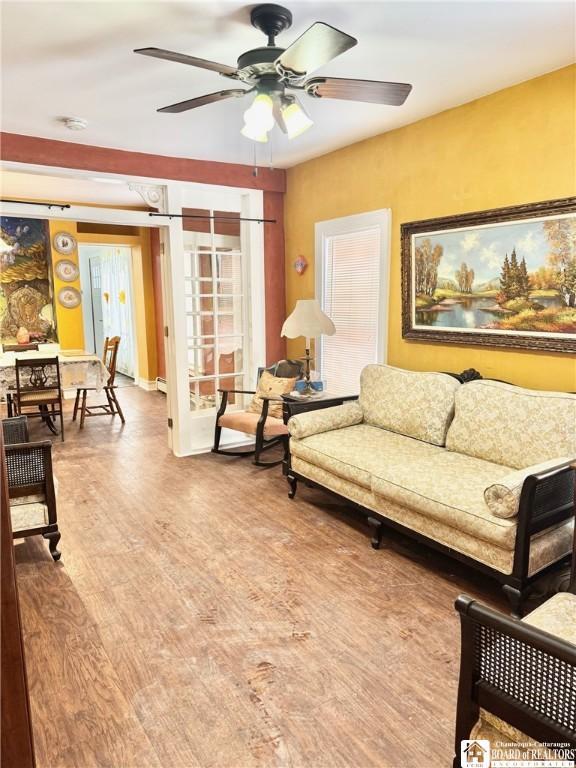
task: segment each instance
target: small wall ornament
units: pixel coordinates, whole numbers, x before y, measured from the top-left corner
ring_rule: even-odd
[[[77,242],[74,236],[69,233],[61,231],[55,234],[53,240],[53,245],[57,252],[63,255],[70,255],[76,250]]]
[[[72,282],[78,279],[79,275],[79,270],[77,265],[73,261],[66,259],[60,259],[55,266],[55,273],[59,279],[65,282]]]
[[[72,309],[78,307],[81,303],[81,295],[79,290],[71,286],[65,286],[58,291],[58,300],[60,305],[68,309]]]
[[[305,271],[308,265],[308,262],[304,256],[298,256],[293,265],[295,270],[297,274],[302,275]]]

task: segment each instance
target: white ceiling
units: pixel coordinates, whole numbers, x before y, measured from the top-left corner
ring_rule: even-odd
[[[249,5],[239,2],[186,2],[127,0],[75,2],[2,0],[2,130],[12,132],[150,153],[250,164],[256,159],[259,165],[287,167],[345,145],[400,126],[571,63],[576,59],[575,3],[552,0],[419,2],[322,2],[318,0],[287,2],[294,15],[294,26],[277,39],[284,48],[316,20],[323,20],[358,38],[358,45],[317,72],[325,75],[409,82],[415,86],[404,107],[392,107],[301,97],[316,124],[306,134],[290,141],[276,128],[268,145],[257,145],[241,136],[242,115],[250,98],[217,103],[182,114],[156,114],[156,108],[231,86],[229,82],[215,73],[132,54],[134,47],[157,46],[235,65],[239,53],[266,43],[263,35],[249,25]],[[88,128],[80,133],[67,130],[57,118],[74,115],[89,120]]]

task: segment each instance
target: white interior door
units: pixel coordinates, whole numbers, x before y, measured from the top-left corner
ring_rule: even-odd
[[[263,236],[261,223],[240,221],[241,217],[262,218],[262,192],[207,187],[199,185],[182,185],[178,199],[179,211],[189,215],[189,219],[173,219],[169,233],[170,248],[166,295],[172,320],[172,338],[168,338],[169,362],[167,378],[175,377],[177,410],[172,418],[174,435],[173,447],[176,453],[187,454],[208,451],[212,447],[216,412],[220,398],[218,389],[250,389],[255,383],[257,368],[265,362],[265,329],[263,267]],[[224,432],[223,444],[244,442],[244,436],[235,432]],[[245,402],[239,395],[231,395],[230,408],[242,408]],[[175,195],[169,201],[169,209],[174,212]],[[176,366],[169,365],[172,357]]]
[[[99,256],[93,256],[89,258],[90,292],[91,301],[90,306],[85,309],[90,312],[92,321],[92,337],[90,341],[92,349],[96,354],[100,354],[103,349],[104,335],[104,324],[102,304],[102,296],[101,277],[100,260]]]

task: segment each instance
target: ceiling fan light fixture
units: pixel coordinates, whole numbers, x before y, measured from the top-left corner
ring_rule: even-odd
[[[247,121],[241,130],[241,134],[245,137],[252,140],[257,142],[266,143],[268,140],[267,132],[262,130],[259,126],[253,123],[248,123]]]
[[[273,100],[267,93],[258,93],[249,109],[244,114],[245,124],[257,127],[261,132],[266,132],[272,129],[275,123],[273,113]]]
[[[286,103],[281,107],[281,111],[289,140],[295,138],[303,133],[310,128],[313,124],[312,120],[301,105],[295,99]]]

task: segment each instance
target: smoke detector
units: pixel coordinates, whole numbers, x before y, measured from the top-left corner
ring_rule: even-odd
[[[61,119],[66,127],[70,130],[77,131],[84,130],[88,126],[88,122],[84,119],[75,117],[66,117]]]

